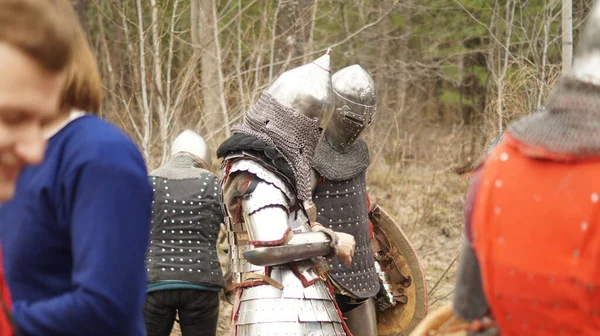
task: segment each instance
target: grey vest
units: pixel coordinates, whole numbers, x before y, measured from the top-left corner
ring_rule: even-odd
[[[347,266],[336,256],[331,262],[331,276],[342,288],[358,298],[366,298],[373,297],[379,290],[379,279],[374,266],[375,261],[370,244],[365,170],[363,172],[352,178],[344,181],[333,181],[324,179],[315,189],[313,198],[317,208],[317,222],[335,231],[352,234],[356,242],[355,252],[351,266]]]
[[[148,282],[181,281],[217,287],[222,287],[224,284],[216,247],[220,224],[225,222],[220,202],[220,188],[217,177],[213,173],[198,166],[191,157],[184,155],[175,157],[162,167],[150,173],[150,181],[154,189],[153,213],[151,239],[147,256]]]

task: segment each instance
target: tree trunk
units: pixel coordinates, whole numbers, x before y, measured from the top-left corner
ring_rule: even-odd
[[[573,50],[573,29],[572,6],[572,0],[562,0],[562,69],[563,73],[564,73],[570,70],[572,64]]]
[[[548,62],[548,56],[549,40],[551,20],[552,15],[551,10],[545,10],[544,16],[543,27],[543,36],[542,53],[540,69],[540,86],[536,103],[536,108],[540,108],[542,105],[542,98],[545,92],[546,80],[546,66]],[[564,64],[563,67],[564,70]]]
[[[192,9],[191,13],[192,27],[192,43],[194,44],[195,52],[200,52],[200,61],[202,100],[202,108],[204,124],[202,128],[204,132],[218,127],[216,116],[220,109],[220,101],[218,63],[216,57],[217,53],[213,30],[215,26],[214,18],[212,14],[213,0],[192,0]]]
[[[413,0],[405,0],[400,10],[405,21],[406,25],[402,33],[404,36],[398,42],[397,53],[398,51],[398,58],[402,61],[399,69],[397,70],[399,75],[397,76],[396,105],[396,110],[401,116],[405,111],[408,105],[406,102],[407,96],[407,92],[409,85],[409,70],[408,65],[410,60],[408,58],[410,49],[409,46],[409,42],[412,36],[412,16]]]
[[[316,16],[318,12],[319,0],[314,0],[313,5],[310,22],[308,33],[308,39],[305,48],[305,54],[303,59],[303,63],[307,63],[313,58],[310,54],[314,51],[314,33],[316,20]]]
[[[142,151],[147,162],[151,159],[150,154],[150,146],[152,127],[152,116],[149,99],[148,90],[148,83],[146,79],[146,63],[145,36],[143,18],[143,8],[140,0],[136,0],[136,5],[138,20],[138,33],[139,61],[140,83],[142,90],[143,125]]]

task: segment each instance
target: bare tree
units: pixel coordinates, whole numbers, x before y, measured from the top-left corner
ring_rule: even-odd
[[[572,63],[573,51],[573,28],[572,5],[572,0],[562,0],[562,66],[563,72],[569,71],[571,67]]]
[[[136,0],[136,5],[138,21],[138,32],[139,60],[140,68],[139,66],[140,75],[141,95],[143,110],[143,130],[144,128],[142,143],[142,149],[146,158],[149,158],[150,154],[151,131],[152,127],[151,118],[152,118],[150,104],[148,94],[148,83],[146,79],[147,70],[146,69],[146,53],[145,42],[146,36],[144,28],[143,11],[141,0]]]
[[[503,33],[504,43],[500,42],[497,38],[496,41],[498,54],[496,60],[496,66],[492,69],[491,74],[495,82],[496,86],[497,101],[496,102],[497,126],[498,133],[502,133],[503,131],[505,119],[504,112],[504,106],[503,102],[505,85],[504,81],[509,69],[509,62],[511,59],[511,53],[510,49],[513,35],[513,26],[515,15],[516,6],[518,1],[514,0],[507,0],[505,4],[504,15],[502,21],[506,26]]]
[[[278,0],[277,8],[278,8],[274,23],[276,27],[274,33],[277,39],[271,54],[277,56],[273,59],[277,61],[285,61],[284,65],[279,69],[283,70],[290,66],[299,66],[303,60],[303,57],[311,46],[309,42],[311,38],[313,15],[315,9],[315,0]],[[269,77],[273,77],[272,70]]]
[[[191,21],[192,19],[192,42],[195,48],[199,48],[201,65],[200,63],[202,98],[202,120],[205,124],[206,129],[211,129],[217,127],[217,123],[216,114],[221,110],[220,73],[220,68],[217,43],[218,30],[215,29],[217,22],[213,14],[213,7],[215,5],[213,0],[192,0]]]
[[[542,21],[543,29],[542,52],[541,58],[540,73],[539,83],[540,81],[540,88],[537,96],[536,107],[538,108],[542,106],[542,98],[547,88],[546,81],[547,83],[548,50],[550,46],[550,27],[552,22],[554,18],[552,14],[554,10],[558,3],[558,0],[550,0],[545,3],[543,18],[543,23]],[[564,49],[563,54],[564,56]]]

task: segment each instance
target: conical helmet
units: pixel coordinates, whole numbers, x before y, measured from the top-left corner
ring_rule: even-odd
[[[376,112],[377,99],[376,95],[375,84],[369,73],[359,65],[355,64],[344,68],[335,73],[332,77],[332,82],[335,99],[335,110],[332,118],[326,130],[325,136],[327,140],[333,148],[340,152],[345,152],[350,146],[354,144],[366,127],[371,124],[374,119]]]
[[[587,18],[576,53],[574,57],[573,65],[569,77],[573,78],[577,80],[595,85],[600,85],[600,1],[595,1],[588,18]]]
[[[211,157],[208,144],[206,142],[200,135],[193,131],[188,129],[179,134],[174,141],[171,148],[171,155],[175,155],[182,152],[192,154],[205,163],[208,168],[211,164]]]
[[[324,130],[330,120],[334,109],[333,92],[331,80],[330,61],[330,53],[331,49],[329,49],[326,54],[322,56],[310,63],[287,71],[280,75],[275,81],[266,91],[282,105],[294,109],[298,112],[310,118],[318,119],[320,128]]]

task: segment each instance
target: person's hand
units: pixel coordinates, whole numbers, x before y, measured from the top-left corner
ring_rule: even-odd
[[[353,235],[348,234],[340,232],[335,232],[338,238],[337,247],[337,255],[345,262],[346,266],[350,266],[352,262],[352,259],[354,255],[355,247],[355,240]]]

